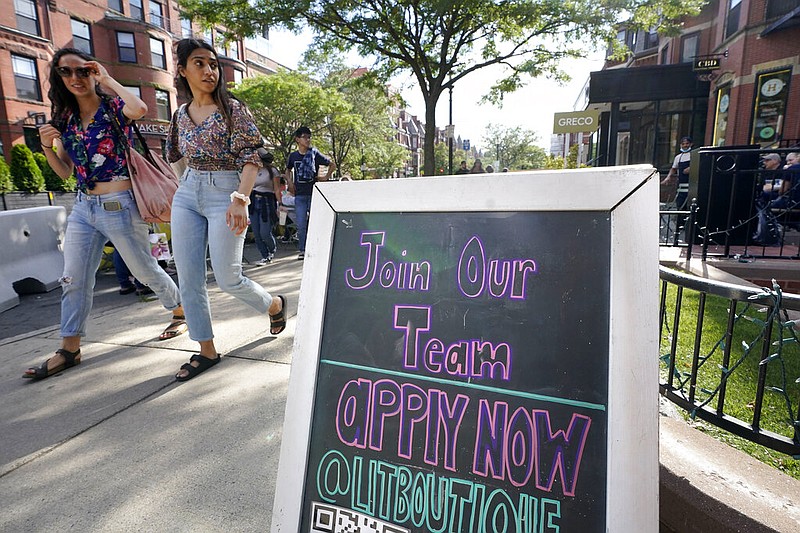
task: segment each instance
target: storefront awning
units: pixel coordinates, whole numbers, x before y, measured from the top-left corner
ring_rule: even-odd
[[[692,62],[672,65],[663,65],[603,70],[590,73],[589,94],[589,104],[595,104],[605,102],[626,102],[701,97],[707,97],[710,89],[710,83],[698,80],[696,73],[692,68]]]
[[[800,24],[800,6],[798,6],[768,26],[765,30],[761,32],[760,37],[763,37],[775,31],[792,27]]]

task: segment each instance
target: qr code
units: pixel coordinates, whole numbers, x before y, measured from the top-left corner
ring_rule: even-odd
[[[386,522],[356,511],[318,502],[312,502],[312,521],[310,533],[410,533],[409,529]]]

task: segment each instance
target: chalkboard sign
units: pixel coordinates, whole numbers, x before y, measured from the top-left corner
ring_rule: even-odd
[[[615,245],[624,234],[643,236],[651,229],[652,243],[636,237],[621,247],[642,246],[629,260],[651,276],[657,276],[657,234],[654,215],[640,227],[620,232],[617,215],[649,200],[657,207],[657,187],[648,186],[652,168],[634,167],[623,170],[406,180],[387,182],[323,184],[315,190],[313,223],[302,285],[297,334],[273,522],[273,531],[334,532],[371,532],[452,531],[481,532],[606,531],[616,513],[609,504],[614,494],[611,471],[625,464],[613,462],[615,415],[630,416],[613,410],[613,367],[632,349],[614,344]],[[543,208],[541,185],[566,176],[576,189],[585,182],[591,191],[603,175],[610,190],[577,207]],[[633,430],[656,450],[656,404],[635,406],[656,396],[657,382],[654,372],[648,389],[620,407],[653,418]],[[473,201],[454,205],[444,194],[437,202],[415,198],[420,187],[432,193],[466,189]],[[635,480],[642,468],[654,477],[644,482],[637,500],[653,494],[657,475],[657,454],[653,464],[638,465],[624,476]],[[476,192],[494,190],[520,193],[490,210]],[[658,359],[654,350],[651,362],[639,356],[626,371],[646,376]],[[639,510],[647,515],[629,523],[652,525],[654,497]],[[647,313],[638,313],[628,327],[647,329]],[[646,281],[653,290],[657,278],[625,281],[634,287]],[[654,306],[647,312],[655,316],[655,298],[642,298]],[[651,268],[643,267],[642,256],[654,261]],[[652,449],[638,456],[653,458]]]

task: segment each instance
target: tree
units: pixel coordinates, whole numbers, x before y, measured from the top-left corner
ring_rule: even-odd
[[[309,127],[315,135],[314,145],[323,152],[329,149],[329,139],[324,135],[320,135],[330,120],[348,120],[350,111],[347,103],[336,91],[332,91],[312,82],[308,77],[300,73],[283,71],[272,75],[247,78],[231,90],[233,94],[245,102],[251,110],[257,126],[269,145],[273,146],[276,153],[276,160],[285,162],[292,150],[294,140],[293,135],[297,128],[302,125]]]
[[[707,0],[575,0],[568,2],[553,0],[455,0],[451,1],[431,0],[180,0],[186,14],[206,20],[210,24],[223,24],[233,36],[251,36],[265,26],[280,25],[297,30],[305,24],[315,32],[315,47],[324,50],[348,50],[355,47],[361,55],[375,57],[376,67],[387,77],[401,71],[410,71],[416,80],[425,102],[425,174],[432,175],[434,168],[435,112],[440,96],[460,80],[481,69],[494,65],[505,66],[507,76],[497,81],[486,98],[499,103],[503,94],[524,86],[524,78],[545,75],[560,79],[568,78],[556,67],[561,58],[582,56],[587,42],[613,43],[616,27],[624,15],[628,27],[654,29],[663,33],[674,32],[682,15],[698,13]]]
[[[8,164],[6,162],[4,157],[0,156],[0,193],[10,191],[14,189]]]
[[[482,141],[487,148],[487,155],[491,155],[494,159],[500,161],[501,168],[505,167],[515,170],[539,169],[545,166],[546,155],[544,149],[537,145],[538,138],[535,132],[518,127],[506,128],[498,125],[490,124],[486,127]]]
[[[76,181],[73,175],[67,180],[62,179],[50,166],[44,154],[36,151],[33,155],[35,161],[42,172],[45,184],[45,190],[52,191],[74,191],[76,186]]]
[[[12,147],[10,169],[13,182],[17,190],[32,193],[44,191],[45,185],[44,178],[42,172],[36,163],[31,151],[25,144],[17,144]]]

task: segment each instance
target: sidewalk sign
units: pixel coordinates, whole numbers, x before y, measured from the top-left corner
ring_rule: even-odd
[[[518,532],[579,531],[657,531],[658,449],[658,294],[658,182],[654,168],[641,165],[595,169],[316,184],[301,290],[272,525],[272,532],[327,532],[364,531],[390,533],[421,531]],[[569,196],[552,184],[570,183]],[[474,194],[478,190],[503,191],[493,196]]]

